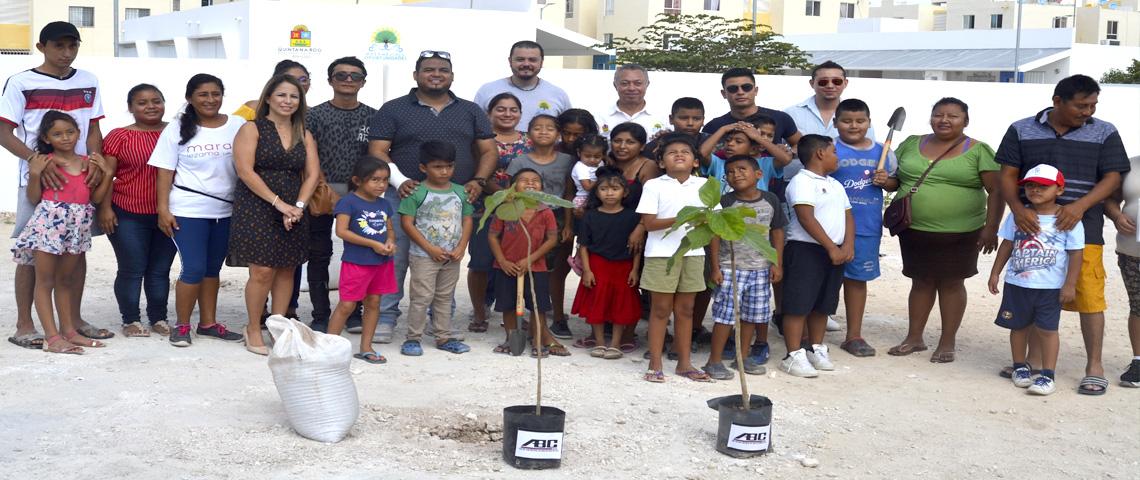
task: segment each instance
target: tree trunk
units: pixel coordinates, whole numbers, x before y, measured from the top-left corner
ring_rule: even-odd
[[[736,344],[735,359],[740,380],[742,395],[742,403],[745,411],[750,410],[750,397],[743,360],[744,356],[742,347],[741,302],[737,289],[734,244],[734,242],[729,242],[731,279],[734,319],[735,343]]]

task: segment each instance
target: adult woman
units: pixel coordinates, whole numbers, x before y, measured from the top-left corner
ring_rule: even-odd
[[[509,186],[510,177],[505,171],[513,158],[530,152],[533,146],[526,133],[518,130],[518,126],[521,116],[521,103],[516,96],[508,92],[503,92],[493,97],[488,104],[488,116],[492,125],[498,150],[499,160],[493,177],[487,182],[484,192],[489,195]],[[489,247],[486,228],[475,232],[469,244],[471,259],[468,265],[467,283],[473,309],[473,318],[467,329],[472,332],[485,332],[488,327],[488,308],[493,300],[493,293],[488,291],[490,274],[493,260]],[[484,209],[480,201],[476,206],[476,217],[482,216]]]
[[[103,154],[115,169],[111,201],[99,204],[99,220],[113,247],[118,265],[114,285],[114,291],[122,321],[124,335],[128,337],[149,337],[151,332],[140,322],[140,288],[144,289],[147,301],[146,313],[151,330],[160,335],[169,335],[171,330],[167,322],[167,308],[169,293],[169,271],[177,251],[172,240],[158,228],[156,181],[158,169],[147,164],[162,132],[168,124],[163,121],[165,110],[164,97],[156,86],[139,83],[128,92],[128,109],[136,121],[127,127],[113,129],[104,139]]]
[[[912,224],[900,236],[904,275],[912,279],[908,308],[909,328],[904,341],[887,352],[892,355],[901,356],[928,349],[923,340],[924,329],[937,296],[942,322],[942,334],[930,362],[947,363],[955,360],[955,338],[968,301],[963,279],[976,275],[978,251],[992,252],[998,243],[996,235],[1004,205],[997,194],[999,182],[998,165],[994,160],[994,152],[986,143],[967,137],[963,132],[969,122],[968,105],[956,98],[943,98],[934,104],[930,120],[933,134],[908,137],[896,150],[901,193],[909,191],[929,167],[930,172],[916,193],[911,194]]]
[[[306,67],[302,64],[298,62],[286,59],[279,62],[275,65],[272,76],[284,74],[293,77],[302,87],[302,95],[307,94],[311,84],[311,77]],[[259,101],[255,99],[246,102],[234,112],[234,115],[240,116],[247,121],[254,121],[256,118],[256,111]]]
[[[225,87],[220,79],[208,74],[195,74],[187,83],[185,98],[188,103],[178,122],[169,124],[162,132],[148,163],[158,169],[156,181],[158,228],[173,239],[181,259],[182,269],[175,289],[177,322],[168,339],[172,345],[182,347],[191,346],[190,317],[196,304],[199,308],[199,324],[196,334],[231,341],[242,341],[242,335],[230,331],[216,321],[216,312],[220,270],[225,258],[230,232],[233,193],[237,180],[233,158],[233,138],[245,122],[238,116],[220,114]]]
[[[286,314],[294,281],[294,269],[308,258],[308,227],[304,209],[316,186],[320,171],[315,141],[303,125],[307,109],[302,85],[291,76],[283,74],[272,77],[264,88],[258,102],[256,120],[242,127],[234,141],[234,156],[237,173],[241,180],[236,190],[234,204],[234,222],[244,227],[230,236],[229,261],[233,266],[249,266],[249,279],[245,288],[245,297],[249,320],[246,347],[250,352],[262,355],[269,354],[260,334],[260,325],[265,303],[272,289],[272,314]]]
[[[1116,245],[1116,252],[1118,256],[1118,264],[1129,299],[1129,307],[1128,330],[1133,356],[1128,368],[1120,377],[1120,385],[1127,387],[1140,387],[1140,243],[1137,239],[1137,217],[1140,212],[1140,173],[1134,173],[1140,170],[1140,156],[1130,158],[1131,170],[1125,176],[1120,187],[1110,199],[1105,201],[1105,215],[1113,220],[1117,230]],[[1123,206],[1119,203],[1123,200]]]

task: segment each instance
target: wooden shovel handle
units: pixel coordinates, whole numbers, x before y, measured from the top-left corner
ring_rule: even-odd
[[[517,277],[516,313],[517,318],[518,318],[520,322],[523,317],[525,309],[524,308],[525,303],[524,276],[521,275]]]
[[[888,131],[888,135],[883,143],[883,149],[879,160],[877,166],[876,170],[883,170],[885,165],[886,160],[889,153],[893,135],[894,130],[892,129]]]

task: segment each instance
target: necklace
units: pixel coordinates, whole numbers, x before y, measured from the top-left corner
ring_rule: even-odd
[[[515,83],[513,76],[512,77],[508,77],[508,81],[516,88],[523,91],[532,91],[536,89],[539,85],[542,79],[538,79],[533,87],[527,88],[522,87]]]

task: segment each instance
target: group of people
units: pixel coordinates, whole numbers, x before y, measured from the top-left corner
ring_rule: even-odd
[[[994,322],[1010,330],[1012,362],[1000,373],[1036,395],[1054,392],[1060,310],[1079,311],[1088,359],[1079,393],[1102,395],[1108,386],[1101,360],[1104,323],[1103,217],[1116,223],[1119,264],[1130,299],[1129,332],[1135,358],[1120,379],[1123,386],[1140,387],[1140,249],[1135,228],[1140,188],[1115,127],[1093,116],[1100,88],[1090,77],[1075,75],[1058,82],[1049,108],[1011,125],[997,150],[965,134],[970,112],[963,100],[942,97],[931,109],[929,134],[908,137],[893,150],[876,141],[868,104],[842,95],[849,81],[842,66],[828,61],[811,70],[812,96],[782,111],[756,105],[757,80],[750,68],[729,68],[720,79],[730,112],[706,121],[705,106],[696,97],[677,98],[666,118],[645,103],[650,74],[638,65],[621,65],[613,74],[618,100],[597,111],[574,108],[565,91],[540,77],[543,47],[532,41],[517,41],[509,51],[510,76],[484,84],[471,102],[453,94],[451,54],[424,50],[415,61],[413,90],[375,109],[358,100],[369,73],[355,56],[336,59],[326,68],[333,99],[309,108],[306,96],[312,77],[304,64],[280,61],[258,98],[223,114],[224,81],[204,72],[188,79],[185,109],[167,124],[164,94],[151,84],[136,85],[125,98],[135,123],[101,134],[102,100],[95,76],[71,67],[80,46],[79,30],[67,22],[52,22],[39,33],[42,65],[9,77],[0,102],[0,145],[22,160],[15,239],[17,327],[12,344],[72,355],[100,346],[115,333],[87,324],[80,309],[91,236],[107,234],[119,263],[114,289],[126,337],[164,335],[174,346],[191,346],[192,313],[198,309],[196,336],[243,342],[251,353],[268,354],[260,329],[269,313],[297,318],[301,264],[307,264],[313,330],[361,332],[358,359],[374,364],[387,361],[372,345],[392,342],[404,292],[410,305],[401,355],[422,356],[425,332],[439,350],[459,354],[470,350],[454,318],[455,292],[464,260],[474,315],[466,331],[486,332],[496,311],[508,336],[523,334],[516,303],[521,284],[534,356],[571,354],[559,340],[573,339],[564,292],[571,270],[582,277],[569,312],[583,318],[592,330],[572,343],[595,357],[615,360],[640,348],[635,325],[649,318],[646,382],[665,382],[664,359],[676,360],[675,375],[698,382],[735,376],[723,363],[738,343],[748,349],[741,373],[762,374],[769,359],[768,323],[776,324],[787,348],[778,368],[792,375],[809,378],[836,367],[824,337],[843,293],[847,325],[841,349],[858,358],[877,354],[861,335],[869,282],[879,278],[884,199],[896,191],[886,225],[899,234],[904,275],[911,279],[908,334],[886,353],[902,356],[926,350],[924,327],[937,300],[943,328],[930,362],[952,362],[967,298],[964,280],[977,274],[978,253],[997,251],[988,287],[1005,295]],[[668,234],[682,208],[703,206],[701,191],[710,180],[721,186],[720,208],[746,207],[745,223],[766,232],[771,249],[699,235]],[[248,267],[245,332],[232,332],[216,320],[221,265]],[[565,200],[497,217],[486,199],[501,190],[540,191]],[[328,296],[334,231],[344,243],[336,307]],[[173,326],[168,323],[169,273],[176,254],[180,259]],[[690,345],[711,342],[708,363],[696,368]],[[742,321],[740,342],[731,338],[736,317]],[[512,353],[511,342],[502,342],[493,352]],[[711,302],[712,332],[702,326]],[[146,298],[146,324],[142,320],[140,289]],[[688,249],[678,262],[669,262],[680,247]],[[35,332],[33,305],[44,334]]]

